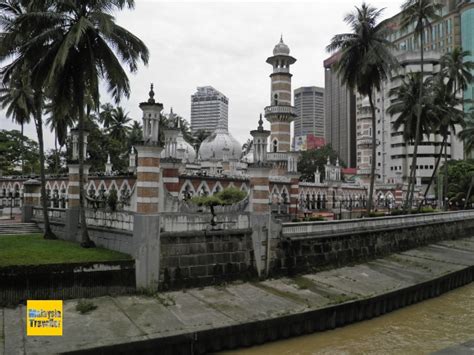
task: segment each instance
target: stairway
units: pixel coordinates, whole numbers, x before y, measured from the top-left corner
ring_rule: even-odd
[[[42,232],[40,228],[35,224],[37,223],[6,223],[4,224],[0,224],[0,235],[11,235],[26,234],[30,234],[41,233]]]

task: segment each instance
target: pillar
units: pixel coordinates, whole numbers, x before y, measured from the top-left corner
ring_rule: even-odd
[[[180,164],[174,161],[163,161],[162,159],[161,163],[162,177],[163,181],[163,185],[166,191],[175,197],[179,197],[179,191],[180,187],[179,182],[179,172]]]
[[[149,145],[144,146],[138,146],[136,147],[138,159],[136,184],[137,188],[137,213],[144,214],[155,214],[159,212],[159,192],[160,170],[160,156],[162,151],[161,147]]]
[[[251,212],[260,213],[270,213],[269,199],[270,195],[269,186],[269,175],[271,168],[263,165],[259,166],[249,166],[248,170],[250,177],[250,187],[251,191],[250,208]]]
[[[79,196],[80,198],[79,183],[79,164],[70,164],[68,167],[69,171],[68,178],[69,176],[68,190],[67,194],[68,198],[68,207],[71,208],[79,207],[80,203]],[[91,165],[84,164],[83,168],[84,170],[83,179],[84,177],[84,187],[87,182],[90,166]],[[86,191],[85,192],[86,195]]]
[[[291,216],[296,216],[298,212],[298,208],[299,186],[299,179],[300,175],[298,174],[290,174],[290,182],[291,182],[289,194],[290,194],[290,207],[289,212]]]

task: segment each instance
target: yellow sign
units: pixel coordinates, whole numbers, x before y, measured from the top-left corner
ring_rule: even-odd
[[[27,300],[27,336],[62,336],[63,324],[63,300]]]

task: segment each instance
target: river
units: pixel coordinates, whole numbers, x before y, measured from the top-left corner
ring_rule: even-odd
[[[289,354],[293,355],[301,354],[425,354],[451,347],[474,339],[474,283],[437,297],[390,313],[386,315],[333,330],[308,335],[270,343],[259,346],[231,351],[225,354]]]

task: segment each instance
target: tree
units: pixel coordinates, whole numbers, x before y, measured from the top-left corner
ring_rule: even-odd
[[[51,9],[51,5],[48,1],[2,0],[0,3],[2,31],[0,38],[0,62],[8,61],[8,65],[2,67],[1,72],[3,85],[10,88],[14,87],[18,78],[26,81],[25,87],[31,88],[32,102],[32,108],[31,115],[35,124],[38,139],[41,189],[41,201],[43,213],[44,233],[44,239],[57,239],[52,231],[49,220],[46,192],[45,160],[43,134],[43,119],[45,78],[37,75],[33,69],[37,67],[38,58],[45,58],[45,45],[38,44],[34,39],[41,35],[48,20],[44,18],[39,20],[32,15],[39,12],[48,14]],[[51,37],[42,39],[52,45]]]
[[[249,138],[242,146],[242,152],[241,156],[244,157],[252,150],[253,144],[253,139]]]
[[[125,141],[131,129],[128,122],[133,121],[128,117],[128,113],[126,113],[122,107],[118,106],[112,112],[111,119],[109,124],[107,130],[111,138],[122,142]]]
[[[11,79],[8,87],[0,88],[0,98],[1,108],[6,110],[6,116],[10,118],[11,117],[14,122],[20,125],[21,129],[21,135],[24,135],[24,125],[30,123],[33,110],[33,93],[29,85],[28,78],[20,72],[17,72]],[[22,160],[22,173],[24,173],[24,163]],[[22,147],[22,153],[24,148]]]
[[[18,168],[22,165],[22,172],[30,174],[38,174],[39,170],[39,152],[38,143],[26,137],[20,132],[16,130],[6,131],[8,130],[0,130],[0,168],[5,174],[9,175],[18,174]]]
[[[413,150],[412,164],[411,166],[410,177],[408,181],[408,190],[405,208],[409,208],[412,206],[413,200],[415,182],[417,157],[420,134],[423,96],[424,68],[424,50],[425,40],[424,36],[425,32],[425,28],[431,28],[431,22],[439,18],[437,12],[442,9],[442,5],[431,0],[408,0],[402,4],[402,18],[400,26],[402,30],[407,30],[413,23],[415,27],[414,31],[416,38],[419,38],[420,42],[420,61],[421,67],[420,72],[421,74],[419,94],[419,101],[415,133],[415,142]]]
[[[467,117],[465,121],[466,124],[464,129],[459,133],[459,136],[462,140],[463,138],[465,155],[468,156],[471,151],[474,150],[474,110],[472,110],[470,114]]]
[[[201,144],[211,133],[211,132],[204,130],[199,130],[194,134],[193,141],[196,148],[196,154],[198,154]]]
[[[456,58],[459,58],[459,53],[447,53],[441,59],[441,70],[430,82],[433,94],[432,113],[435,129],[443,138],[439,154],[429,183],[424,194],[424,199],[426,199],[427,194],[435,178],[444,150],[445,166],[447,169],[447,141],[449,135],[455,136],[457,127],[465,127],[465,114],[462,108],[463,99],[459,94],[459,91],[466,87],[467,83],[472,79],[466,78],[463,74],[464,71],[462,63],[459,67]],[[448,182],[445,180],[445,195],[447,192]],[[448,68],[447,65],[453,65],[459,69]],[[466,62],[468,68],[471,62]],[[447,176],[447,172],[445,172],[444,176]]]
[[[140,143],[143,139],[143,134],[142,125],[137,121],[133,121],[128,137],[128,145],[127,150],[129,151],[133,145],[134,146],[135,146]]]
[[[342,81],[352,90],[356,90],[361,95],[369,98],[372,115],[372,158],[370,184],[367,208],[368,213],[372,210],[376,161],[376,114],[373,96],[376,91],[380,91],[381,83],[388,78],[391,70],[398,63],[390,51],[393,47],[392,43],[386,39],[386,30],[384,26],[377,22],[383,11],[363,3],[360,8],[356,7],[356,11],[348,15],[343,19],[352,28],[352,33],[339,34],[333,37],[327,48],[328,51],[339,51],[339,58],[335,66],[337,72]]]
[[[99,81],[103,79],[111,96],[118,102],[122,96],[128,97],[130,93],[129,81],[121,62],[126,64],[131,72],[136,72],[139,60],[147,64],[149,55],[148,50],[142,41],[124,28],[117,25],[111,13],[116,10],[121,10],[125,7],[134,8],[134,0],[110,0],[106,1],[86,0],[76,1],[45,1],[49,8],[40,8],[26,16],[21,16],[16,27],[21,31],[34,31],[32,37],[23,47],[25,58],[32,58],[36,53],[36,64],[31,67],[33,75],[48,88],[48,94],[54,106],[71,107],[71,111],[77,113],[79,133],[79,192],[82,238],[82,247],[90,247],[95,244],[89,238],[85,217],[84,164],[84,124],[86,116],[85,109],[87,103],[95,111],[99,106]],[[36,50],[42,48],[44,54],[38,58]]]
[[[74,117],[70,114],[72,113],[62,110],[58,107],[52,106],[50,103],[46,108],[46,112],[51,115],[46,119],[46,123],[50,128],[51,132],[54,132],[55,136],[55,151],[54,156],[57,160],[54,165],[58,169],[60,169],[60,163],[61,151],[62,147],[66,144],[67,138],[68,128],[71,128],[74,124]],[[59,170],[54,172],[58,175]],[[59,149],[57,148],[59,143]]]
[[[468,51],[463,51],[460,47],[455,47],[452,52],[447,53],[442,56],[440,61],[441,67],[441,72],[447,79],[447,88],[448,92],[457,93],[465,90],[473,80],[474,62],[467,59],[472,54]]]
[[[300,180],[305,181],[314,181],[314,174],[318,168],[322,176],[325,176],[325,166],[329,157],[332,162],[339,158],[337,152],[333,150],[330,144],[328,144],[318,149],[314,149],[301,152],[300,158],[298,164],[298,170],[301,174]],[[345,166],[345,162],[340,161],[341,166]]]
[[[443,173],[447,170],[449,184],[448,187],[448,192],[446,196],[451,204],[459,207],[463,207],[474,202],[474,197],[471,192],[472,190],[472,183],[474,176],[474,160],[462,160],[454,161],[452,160],[447,162],[447,169],[442,169]]]
[[[106,129],[110,127],[113,121],[113,117],[115,108],[112,104],[108,103],[101,105],[101,111],[99,115],[99,121],[103,126]]]

